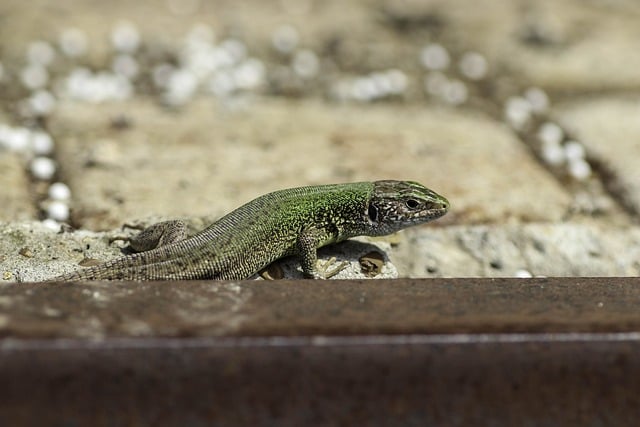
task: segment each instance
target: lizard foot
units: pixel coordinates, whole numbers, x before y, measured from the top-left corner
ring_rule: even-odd
[[[325,261],[318,260],[316,264],[316,270],[314,274],[314,278],[319,279],[328,279],[334,276],[349,266],[349,262],[343,261],[338,263],[335,257],[331,257],[329,260]]]

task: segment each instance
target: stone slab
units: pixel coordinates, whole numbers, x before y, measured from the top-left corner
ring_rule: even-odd
[[[575,101],[568,101],[558,106],[555,113],[562,124],[585,146],[588,155],[604,172],[605,184],[613,193],[617,194],[622,203],[638,216],[640,212],[640,168],[638,167],[640,158],[640,96],[614,97],[605,96]]]
[[[0,150],[0,221],[16,221],[35,220],[38,214],[34,202],[31,197],[31,183],[27,171],[24,158],[16,153]]]
[[[577,276],[640,276],[640,228],[636,226],[618,227],[586,222],[582,223],[554,224],[546,223],[527,224],[432,227],[428,226],[406,231],[389,241],[377,239],[361,239],[327,247],[320,250],[319,257],[326,261],[333,257],[350,262],[350,267],[334,278],[449,277]],[[0,224],[0,273],[4,282],[16,282],[41,281],[80,268],[79,263],[87,259],[103,261],[122,255],[124,243],[109,244],[110,238],[129,234],[119,229],[104,233],[93,233],[86,230],[61,234],[38,223]],[[374,276],[363,272],[360,261],[361,256],[373,251],[382,254],[381,274]],[[277,264],[275,276],[293,279],[301,278],[298,259],[288,258]]]
[[[169,217],[210,215],[215,218],[266,192],[294,186],[379,179],[412,179],[423,183],[448,197],[452,204],[452,212],[439,223],[466,222],[491,222],[515,219],[526,221],[558,221],[569,209],[570,197],[504,126],[483,115],[443,109],[393,105],[376,107],[340,106],[311,101],[282,101],[259,99],[244,111],[227,111],[207,102],[193,103],[184,114],[176,115],[146,101],[104,105],[88,109],[82,105],[66,104],[57,111],[50,125],[58,143],[57,152],[61,173],[72,190],[74,200],[72,216],[76,225],[93,229],[109,229],[128,221],[154,215]],[[120,115],[125,115],[132,124],[130,129],[117,130],[110,127],[110,120]],[[518,173],[505,174],[515,166]]]
[[[0,283],[42,281],[76,270],[89,261],[93,264],[130,253],[126,243],[112,239],[131,236],[138,231],[118,229],[103,233],[98,233],[82,230],[71,233],[51,228],[39,222],[9,223],[0,223]],[[387,254],[391,252],[391,244],[385,241],[360,238],[350,240],[341,244],[322,248],[318,252],[319,261],[326,263],[333,259],[338,263],[345,263],[345,268],[330,279],[389,279],[398,277],[398,271],[390,261]],[[251,279],[302,279],[303,275],[299,261],[296,257],[288,257],[272,264],[261,274],[254,275]],[[190,221],[191,226],[199,221]]]
[[[614,227],[592,222],[560,224],[537,224],[481,225],[473,227],[459,227],[434,228],[420,233],[407,232],[409,239],[392,254],[392,259],[403,277],[494,277],[545,276],[640,276],[640,229],[636,226]]]
[[[637,24],[640,8],[636,2],[628,1],[609,3],[546,0],[522,3],[505,0],[439,0],[426,2],[419,0],[398,1],[388,0],[383,3],[387,18],[400,33],[404,33],[413,41],[416,33],[424,34],[425,43],[434,39],[442,43],[458,55],[465,51],[476,50],[488,57],[491,73],[500,79],[510,79],[520,85],[538,85],[551,92],[570,93],[578,91],[600,91],[603,87],[623,89],[640,85],[640,76],[636,71],[640,66],[640,55],[634,41],[640,37],[640,29]]]

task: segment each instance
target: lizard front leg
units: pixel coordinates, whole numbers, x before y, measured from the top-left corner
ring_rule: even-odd
[[[320,279],[327,279],[337,274],[348,266],[348,262],[343,262],[337,263],[334,257],[324,263],[320,263],[317,257],[317,249],[321,244],[327,240],[327,234],[324,230],[312,227],[304,229],[299,235],[296,242],[297,254],[300,260],[304,276],[307,278]]]

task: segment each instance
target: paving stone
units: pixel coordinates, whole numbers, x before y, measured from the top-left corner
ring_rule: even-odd
[[[81,105],[68,104],[60,108],[52,122],[52,131],[57,141],[61,170],[74,195],[73,216],[76,224],[93,229],[105,229],[118,226],[126,221],[151,215],[174,216],[220,216],[252,198],[273,190],[301,185],[381,179],[412,179],[423,183],[447,196],[453,204],[452,212],[445,221],[487,222],[508,219],[556,221],[566,213],[570,200],[566,192],[534,160],[515,137],[500,124],[485,117],[452,110],[394,106],[380,107],[334,106],[311,101],[290,103],[260,100],[241,112],[222,111],[205,102],[192,105],[186,114],[176,115],[144,101],[88,109]],[[114,130],[108,123],[122,113],[134,124],[128,130]],[[518,174],[504,174],[515,165],[518,169]]]
[[[350,267],[335,278],[447,277],[603,276],[640,276],[640,229],[636,226],[620,227],[603,225],[595,222],[579,223],[557,224],[547,223],[436,227],[428,226],[406,231],[391,244],[377,239],[359,239],[324,248],[319,253],[320,259],[326,261],[333,257],[340,261],[350,261]],[[0,260],[0,273],[4,282],[25,281],[40,281],[80,268],[78,263],[84,259],[104,261],[122,255],[121,245],[109,244],[110,237],[127,234],[118,229],[105,233],[82,231],[61,234],[38,223],[0,224],[0,253],[5,254]],[[374,276],[363,273],[359,260],[364,255],[373,251],[383,254],[382,274]],[[298,259],[288,258],[271,266],[277,271],[270,277],[279,278],[278,269],[282,269],[282,278],[302,279]]]
[[[121,242],[110,243],[116,237],[128,237],[138,231],[117,229],[104,233],[97,233],[85,230],[79,230],[72,233],[50,227],[40,222],[14,222],[8,223],[0,222],[0,282],[40,282],[80,268],[80,263],[106,261],[127,253],[126,244]],[[330,279],[389,279],[398,277],[398,271],[386,255],[392,251],[391,244],[385,241],[359,238],[337,245],[321,248],[318,253],[319,260],[326,263],[334,259],[336,263],[347,262],[345,268]],[[255,275],[249,279],[302,279],[303,275],[299,261],[296,257],[287,257],[271,265],[263,275]],[[201,225],[199,220],[190,221],[190,228],[193,229],[194,224]]]
[[[606,172],[607,184],[611,191],[619,195],[624,204],[640,216],[640,170],[637,165],[640,158],[640,97],[622,98],[602,97],[576,102],[567,102],[557,107],[556,113],[562,125],[566,127],[586,148],[588,155],[596,161]]]
[[[406,244],[401,245],[391,258],[403,276],[416,277],[512,277],[543,276],[640,276],[640,228],[608,226],[593,222],[558,224],[519,224],[475,226],[454,226],[414,232],[407,230],[408,238]]]
[[[30,192],[30,180],[28,176],[23,157],[15,153],[0,151],[0,221],[9,221],[32,220],[37,218],[37,211]]]
[[[427,2],[419,0],[396,1],[390,0],[383,3],[388,16],[400,31],[406,31],[409,36],[421,31],[427,34],[425,43],[436,39],[455,51],[477,50],[488,57],[491,71],[502,78],[501,71],[508,70],[522,84],[538,85],[550,91],[569,92],[583,90],[599,90],[603,87],[625,88],[640,85],[640,76],[636,71],[640,66],[640,53],[633,42],[640,37],[640,28],[637,24],[640,10],[637,3],[629,1],[605,4],[593,2],[544,0],[523,4],[507,0],[482,0],[474,2],[472,8],[466,0],[439,0]]]
[[[304,46],[347,51],[355,64],[365,57],[380,68],[392,66],[416,67],[419,46],[408,47],[409,43],[398,43],[399,35],[414,45],[440,40],[450,44],[454,50],[477,50],[488,56],[493,71],[509,70],[521,81],[560,91],[597,90],[604,86],[622,88],[639,85],[640,78],[636,72],[640,64],[640,56],[634,42],[640,35],[637,20],[640,15],[640,7],[632,1],[602,3],[571,0],[561,2],[545,0],[528,3],[524,8],[520,3],[507,0],[479,0],[470,7],[468,0],[442,0],[426,2],[418,0],[369,2],[365,1],[342,2],[328,1],[309,6],[273,1],[251,1],[240,4],[224,1],[200,3],[195,15],[176,16],[166,5],[159,6],[154,3],[114,1],[106,5],[87,4],[75,1],[59,2],[54,7],[45,0],[38,0],[29,7],[21,7],[21,2],[4,2],[0,7],[3,14],[13,16],[0,31],[8,55],[21,58],[28,43],[35,38],[54,38],[66,27],[80,27],[87,33],[91,44],[90,59],[97,64],[105,63],[104,57],[109,51],[109,34],[114,24],[123,18],[122,10],[126,10],[127,18],[136,24],[145,39],[152,40],[152,48],[160,51],[167,46],[174,46],[193,26],[193,21],[209,23],[219,33],[233,33],[261,50],[268,50],[268,41],[278,27],[285,24],[295,27]],[[38,28],[39,35],[33,35],[32,28]],[[377,47],[375,56],[371,51],[372,44]]]

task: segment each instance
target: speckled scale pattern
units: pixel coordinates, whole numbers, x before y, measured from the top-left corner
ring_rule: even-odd
[[[297,254],[308,267],[316,264],[316,248],[360,235],[382,235],[444,215],[448,206],[447,200],[418,184],[402,181],[378,181],[293,188],[274,192],[261,196],[235,210],[192,237],[147,251],[118,258],[104,263],[55,278],[56,281],[86,280],[160,280],[183,279],[243,279],[249,277],[281,257]],[[403,191],[414,197],[426,197],[428,203],[437,203],[439,210],[437,214],[431,210],[403,225],[385,224],[382,217],[379,224],[368,217],[369,206],[373,203],[379,204],[382,211],[389,208],[388,204],[406,204],[395,197]],[[302,239],[312,239],[305,242],[311,244],[312,248],[305,250],[298,242]],[[398,209],[390,209],[397,215]],[[314,271],[304,271],[308,274]]]

